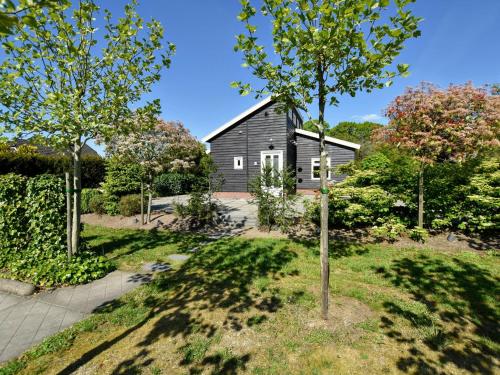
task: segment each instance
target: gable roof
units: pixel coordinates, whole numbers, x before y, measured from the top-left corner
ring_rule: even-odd
[[[46,156],[56,156],[66,154],[66,152],[62,152],[55,149],[49,146],[41,144],[42,143],[37,142],[30,138],[28,139],[22,139],[18,138],[11,141],[9,145],[13,148],[16,148],[22,145],[30,145],[36,147],[36,153]],[[93,148],[86,144],[83,144],[81,156],[90,156],[101,157]]]
[[[257,111],[272,101],[271,95],[260,102],[248,109],[232,119],[215,130],[200,140],[203,142],[210,142],[214,138],[221,133],[234,125],[241,120]]]
[[[327,136],[325,136],[325,140],[326,142],[340,145],[350,148],[355,149],[360,149],[361,145],[359,144],[354,143],[335,138]],[[298,134],[314,138],[319,140],[319,134],[301,129],[295,129],[295,132]]]

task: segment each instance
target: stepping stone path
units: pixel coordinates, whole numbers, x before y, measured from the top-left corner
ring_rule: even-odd
[[[157,262],[151,262],[149,263],[145,263],[142,268],[143,271],[150,272],[165,272],[171,270],[172,268],[169,264],[165,263]]]
[[[24,297],[0,292],[0,363],[16,357],[45,338],[65,329],[94,312],[108,305],[115,299],[140,285],[151,281],[152,275],[115,271],[103,278],[87,284],[73,287],[65,287],[39,293],[28,297]]]
[[[172,254],[168,256],[169,259],[173,261],[186,261],[190,257],[189,255],[179,254]]]

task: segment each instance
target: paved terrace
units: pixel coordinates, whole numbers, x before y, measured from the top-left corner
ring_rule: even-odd
[[[257,205],[251,202],[251,195],[247,193],[215,193],[214,198],[219,205],[219,211],[224,217],[227,222],[240,227],[253,227],[257,226]],[[153,210],[160,210],[169,213],[174,213],[174,204],[178,203],[185,204],[189,198],[188,194],[168,197],[161,197],[153,200]],[[314,195],[303,195],[298,200],[296,209],[298,213],[304,213],[304,201],[314,199]]]

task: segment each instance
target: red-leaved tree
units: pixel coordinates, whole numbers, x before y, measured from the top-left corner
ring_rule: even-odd
[[[386,109],[386,115],[390,120],[388,126],[375,132],[374,137],[375,141],[393,144],[400,148],[404,149],[420,162],[418,189],[418,226],[423,228],[424,212],[424,174],[426,165],[448,161],[461,162],[468,158],[476,156],[480,150],[486,147],[498,147],[500,131],[500,97],[485,88],[478,88],[469,83],[462,85],[450,85],[446,90],[425,82],[415,88],[408,88],[403,95],[397,97]]]

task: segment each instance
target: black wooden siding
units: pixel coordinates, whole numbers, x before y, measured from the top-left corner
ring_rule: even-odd
[[[297,173],[297,189],[319,189],[320,185],[319,180],[311,180],[311,158],[319,158],[319,142],[317,139],[306,136],[300,134],[296,134],[297,150],[297,159],[296,163]],[[334,168],[339,165],[347,163],[355,159],[355,150],[339,145],[327,143],[327,147],[328,155],[331,159],[331,167]],[[338,182],[344,179],[345,175],[337,175],[332,172],[331,175],[332,179],[330,181]]]
[[[276,111],[277,104],[270,103],[217,136],[211,142],[211,155],[218,168],[217,174],[222,174],[224,182],[220,190],[230,192],[248,191],[248,185],[254,178],[260,174],[261,151],[269,151],[272,144],[274,151],[282,150],[284,166],[286,168],[289,155],[289,143],[287,128],[287,114]],[[244,161],[244,168],[240,170],[234,170],[234,160],[235,156],[242,156]]]
[[[319,189],[319,180],[311,180],[311,158],[319,158],[319,144],[317,139],[295,133],[295,127],[302,128],[302,121],[296,111],[285,113],[277,110],[277,104],[270,103],[242,120],[210,141],[211,145],[211,154],[218,168],[217,173],[223,176],[224,182],[220,190],[227,192],[235,192],[248,191],[249,185],[254,178],[260,174],[261,151],[269,151],[272,144],[273,151],[283,151],[283,167],[296,172],[298,189]],[[326,143],[332,167],[347,163],[354,160],[355,150],[343,146]],[[234,157],[243,156],[243,169],[239,170],[234,169]],[[345,176],[332,174],[332,182],[344,180]]]

